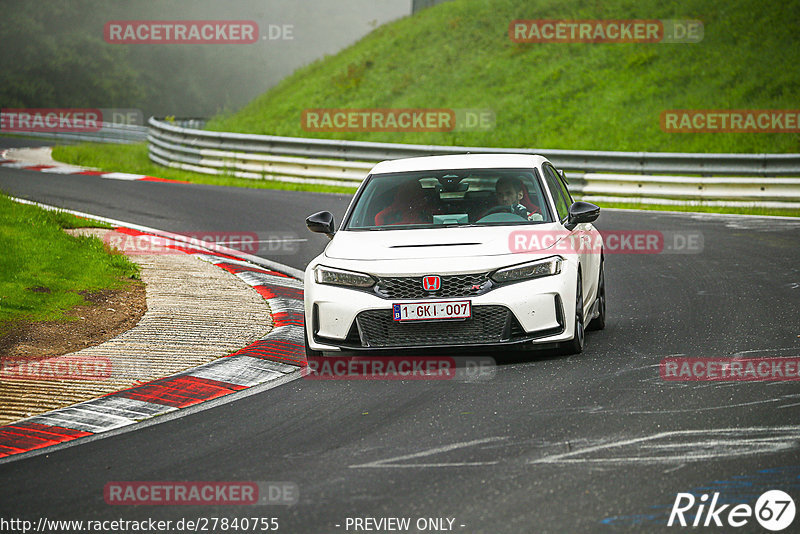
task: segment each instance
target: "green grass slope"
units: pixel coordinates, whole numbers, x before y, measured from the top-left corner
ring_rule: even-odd
[[[800,152],[800,133],[664,133],[660,126],[660,112],[671,109],[800,109],[800,40],[797,36],[800,0],[766,3],[755,0],[710,1],[706,0],[454,0],[379,28],[348,49],[302,68],[233,115],[215,118],[207,127],[212,130],[292,136],[428,144],[638,151],[714,152]],[[516,19],[700,19],[704,24],[704,39],[699,44],[630,43],[579,43],[515,44],[508,37],[509,22]],[[497,125],[489,131],[404,133],[309,133],[301,127],[301,113],[308,108],[474,108],[494,110]]]

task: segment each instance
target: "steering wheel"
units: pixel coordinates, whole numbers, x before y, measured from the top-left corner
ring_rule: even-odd
[[[509,214],[521,220],[526,220],[526,218],[521,216],[517,213],[514,212],[512,206],[495,206],[482,215],[480,219],[476,221],[477,223],[488,222],[512,222],[517,219],[513,219],[509,220],[504,214]]]
[[[513,210],[511,206],[503,205],[499,205],[501,206],[496,206],[491,208],[484,213],[484,217],[491,214],[503,212],[508,213],[513,213]]]

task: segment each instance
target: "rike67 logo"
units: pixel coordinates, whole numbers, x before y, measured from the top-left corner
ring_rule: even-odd
[[[698,499],[693,493],[678,493],[674,502],[667,525],[671,526],[694,527],[725,526],[737,528],[745,526],[755,517],[756,521],[765,529],[775,532],[784,530],[791,525],[795,517],[796,510],[794,501],[788,494],[780,490],[769,490],[762,494],[757,500],[754,507],[745,503],[729,504],[719,504],[720,493],[716,492],[711,496],[703,493]]]

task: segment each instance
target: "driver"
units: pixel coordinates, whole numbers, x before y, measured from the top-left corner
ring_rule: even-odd
[[[537,214],[539,210],[529,211],[527,207],[521,203],[525,195],[523,183],[518,177],[502,176],[496,181],[495,188],[497,201],[500,206],[510,206],[510,212],[523,218],[530,220],[541,220],[541,216]]]

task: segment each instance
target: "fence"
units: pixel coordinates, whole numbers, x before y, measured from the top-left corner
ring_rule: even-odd
[[[284,137],[208,131],[184,127],[151,117],[149,121],[149,153],[151,160],[161,165],[210,174],[229,175],[244,178],[357,187],[376,161],[416,156],[473,153],[502,153],[541,154],[566,171],[574,193],[588,198],[618,197],[622,200],[674,203],[711,202],[735,202],[755,205],[800,208],[800,154],[713,154],[585,151],[542,149],[515,149],[396,144]]]

